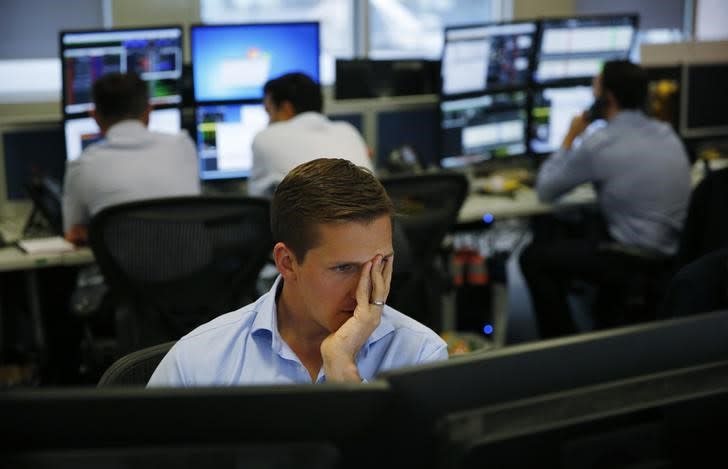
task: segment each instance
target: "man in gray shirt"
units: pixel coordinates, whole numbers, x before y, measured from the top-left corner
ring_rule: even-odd
[[[540,168],[536,182],[536,190],[541,200],[551,202],[580,184],[591,183],[596,191],[600,211],[606,226],[604,235],[597,239],[558,239],[546,241],[535,237],[534,242],[523,251],[520,260],[521,269],[528,284],[540,333],[543,338],[572,333],[575,329],[566,298],[566,285],[571,279],[600,280],[619,273],[625,266],[625,256],[599,248],[606,241],[668,257],[676,253],[691,190],[689,160],[682,143],[671,127],[648,117],[642,112],[647,96],[647,74],[640,67],[627,61],[611,61],[604,64],[603,70],[594,80],[595,105],[588,111],[574,118],[560,150],[549,157]],[[605,118],[608,125],[587,136],[581,135],[594,118]]]
[[[151,107],[148,101],[148,85],[135,74],[110,73],[98,79],[92,89],[95,108],[92,114],[99,126],[104,137],[101,141],[89,146],[78,159],[68,162],[64,182],[63,211],[64,231],[67,239],[76,244],[85,244],[87,235],[87,225],[91,217],[106,207],[137,200],[200,194],[199,172],[195,146],[185,131],[175,135],[152,132],[147,129]]]

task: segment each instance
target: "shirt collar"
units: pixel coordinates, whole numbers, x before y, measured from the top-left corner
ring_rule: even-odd
[[[119,137],[123,137],[127,135],[134,134],[145,131],[146,128],[142,122],[136,119],[126,119],[112,125],[106,132],[106,137],[109,139],[113,139]]]
[[[609,124],[618,124],[624,122],[634,121],[636,119],[643,119],[645,115],[641,111],[633,109],[620,110],[610,121]]]
[[[252,324],[251,334],[258,335],[260,331],[267,331],[271,337],[271,346],[275,351],[280,352],[282,346],[280,334],[277,328],[277,309],[276,300],[279,289],[283,287],[283,280],[279,274],[268,292],[259,299],[255,306],[256,314]],[[365,343],[360,352],[366,354],[371,345],[394,331],[394,327],[387,311],[389,307],[385,306],[379,326],[374,330]]]
[[[298,124],[304,124],[309,126],[314,125],[319,125],[327,121],[327,117],[322,114],[318,112],[311,111],[307,111],[293,116],[290,120],[290,122],[294,122]]]

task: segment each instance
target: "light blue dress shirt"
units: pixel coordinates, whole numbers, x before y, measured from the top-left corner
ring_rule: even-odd
[[[199,327],[180,339],[163,359],[148,382],[148,387],[274,384],[300,384],[312,382],[307,369],[280,335],[277,326],[276,291],[283,284],[280,275],[270,290],[255,302],[236,311],[222,315]],[[360,350],[356,360],[359,372],[363,380],[372,380],[382,371],[400,367],[447,359],[447,344],[431,329],[385,305],[380,323]],[[323,366],[317,378],[316,383],[326,382]]]
[[[541,200],[553,201],[580,184],[591,182],[596,192],[601,211],[606,221],[610,235],[620,243],[673,255],[677,250],[691,191],[689,159],[681,141],[669,125],[649,118],[639,111],[625,110],[613,117],[606,126],[585,137],[582,143],[569,150],[561,149],[549,157],[540,168],[536,183],[536,189]]]

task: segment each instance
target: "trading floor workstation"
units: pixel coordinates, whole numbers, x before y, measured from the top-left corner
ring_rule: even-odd
[[[693,467],[713,458],[725,461],[716,437],[728,413],[728,316],[723,312],[637,324],[558,339],[507,344],[508,306],[493,290],[508,285],[508,259],[529,235],[529,219],[556,213],[579,217],[595,210],[595,191],[584,185],[552,204],[539,201],[532,184],[540,163],[559,147],[573,116],[592,106],[591,80],[606,60],[633,57],[639,25],[639,16],[628,14],[477,23],[446,27],[436,90],[426,76],[431,64],[414,77],[418,87],[392,99],[396,104],[366,102],[375,86],[395,86],[396,67],[387,69],[389,84],[335,82],[332,94],[348,97],[344,100],[330,99],[324,110],[332,118],[350,122],[367,137],[380,179],[454,172],[468,180],[468,192],[435,260],[443,297],[437,308],[437,332],[453,341],[448,362],[387,372],[372,384],[146,390],[141,387],[95,387],[100,370],[91,370],[76,383],[44,369],[66,359],[78,367],[79,351],[59,351],[54,347],[83,344],[76,332],[54,335],[60,316],[82,331],[87,319],[56,310],[71,296],[59,293],[59,278],[83,300],[93,300],[93,289],[75,277],[95,262],[91,248],[22,247],[20,241],[60,235],[60,201],[52,189],[62,183],[65,164],[102,137],[90,114],[92,80],[110,71],[136,71],[149,85],[152,110],[149,127],[160,132],[188,132],[197,146],[200,179],[206,195],[244,195],[252,163],[251,139],[269,123],[262,101],[262,84],[270,78],[296,69],[320,79],[320,31],[318,22],[170,25],[59,32],[62,68],[61,122],[12,127],[2,135],[3,175],[0,263],[0,365],[24,354],[36,361],[32,378],[0,393],[0,458],[14,467],[94,467],[113,462],[132,467],[237,467],[248,464],[264,467],[483,467]],[[677,59],[654,58],[653,85],[668,81],[678,88],[668,99],[677,109],[662,118],[674,125],[695,158],[703,143],[728,136],[725,93],[712,93],[718,76],[726,76],[728,57],[692,64],[683,56]],[[340,60],[336,69],[374,70],[375,61]],[[458,254],[472,262],[457,281]],[[473,275],[475,263],[493,270],[484,276]],[[183,63],[185,44],[189,43],[191,63]],[[121,357],[105,355],[104,367]],[[457,347],[472,339],[464,354]]]

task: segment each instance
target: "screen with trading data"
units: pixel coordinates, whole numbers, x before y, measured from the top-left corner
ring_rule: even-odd
[[[536,22],[521,22],[517,23],[489,24],[447,27],[445,31],[445,41],[442,58],[442,95],[450,95],[522,87],[529,82],[531,70],[531,62],[537,27]]]
[[[183,35],[181,27],[160,27],[160,28],[87,31],[65,31],[60,33],[62,70],[63,106],[64,115],[83,114],[93,109],[92,86],[95,80],[108,73],[114,72],[127,73],[134,72],[149,84],[150,101],[152,105],[177,105],[181,103],[181,83],[183,63]]]

